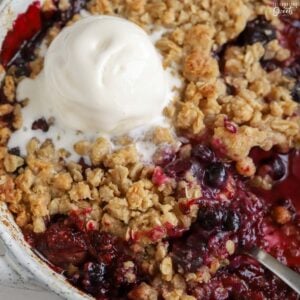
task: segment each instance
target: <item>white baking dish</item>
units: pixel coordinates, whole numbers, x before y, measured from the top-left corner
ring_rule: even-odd
[[[55,272],[33,252],[28,244],[24,241],[22,233],[14,221],[12,216],[7,209],[5,203],[0,203],[0,236],[6,248],[6,255],[9,262],[18,272],[25,281],[32,281],[36,282],[42,286],[50,289],[63,298],[75,300],[92,299],[84,293],[75,288],[65,280],[65,278]],[[0,0],[0,50],[4,38],[8,30],[13,26],[13,22],[19,14],[25,12],[30,4],[37,1],[35,0]],[[3,76],[3,74],[0,74],[0,81]]]

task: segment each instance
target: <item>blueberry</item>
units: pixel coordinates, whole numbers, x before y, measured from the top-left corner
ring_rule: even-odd
[[[229,211],[225,216],[223,225],[225,230],[228,231],[232,231],[236,232],[239,229],[240,225],[240,218],[238,213],[234,211]]]
[[[278,156],[274,158],[270,161],[270,164],[272,168],[272,178],[275,180],[279,180],[285,175],[286,169],[285,165],[281,158]]]
[[[208,147],[204,145],[198,144],[192,148],[192,156],[198,159],[203,162],[212,162],[214,158],[214,154],[212,150]]]
[[[220,163],[221,162],[217,162],[215,163],[211,163],[207,168],[205,171],[204,180],[205,184],[206,184],[211,187],[216,188],[222,188],[226,182],[227,178],[227,172],[225,167],[224,164]]]
[[[276,31],[273,25],[270,24],[263,16],[259,16],[259,17],[247,23],[246,27],[242,33],[240,35],[238,39],[238,42],[243,45],[251,45],[257,42],[263,43],[264,44],[276,38]]]
[[[207,230],[211,230],[221,225],[224,215],[223,211],[217,208],[207,208],[205,209],[199,210],[198,218],[198,222],[201,227]]]
[[[104,279],[105,274],[106,272],[106,268],[105,264],[101,263],[94,263],[90,262],[85,265],[85,267],[89,281],[92,283],[90,284],[97,284],[101,283]]]
[[[300,81],[298,81],[295,85],[292,91],[292,94],[291,94],[294,101],[298,102],[299,104],[300,102]]]

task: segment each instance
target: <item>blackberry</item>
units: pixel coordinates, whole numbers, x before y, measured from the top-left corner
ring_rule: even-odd
[[[200,209],[199,211],[198,218],[198,222],[201,227],[207,230],[211,230],[221,225],[224,215],[223,211],[217,208],[208,208],[204,209]]]
[[[213,163],[208,166],[205,172],[204,178],[205,184],[206,184],[211,187],[216,188],[221,188],[225,185],[227,178],[227,172],[225,167],[223,163],[217,162],[218,163]]]

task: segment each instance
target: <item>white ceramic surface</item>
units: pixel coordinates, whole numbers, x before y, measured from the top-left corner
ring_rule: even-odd
[[[42,299],[45,300],[62,300],[62,298],[50,291],[31,284],[27,282],[24,282],[16,272],[12,270],[5,258],[5,250],[0,239],[0,268],[1,272],[0,279],[0,299],[25,300],[23,299],[38,300]]]
[[[6,249],[6,259],[10,264],[21,276],[21,280],[28,285],[32,283],[34,285],[38,282],[41,287],[45,287],[53,291],[58,295],[66,299],[79,300],[93,299],[75,288],[64,279],[64,277],[56,273],[33,252],[29,246],[24,240],[21,231],[15,223],[12,216],[8,211],[5,204],[0,203],[0,237],[4,244]],[[17,15],[27,10],[28,5],[35,1],[29,0],[0,0],[0,49],[3,40],[7,32],[11,27]]]

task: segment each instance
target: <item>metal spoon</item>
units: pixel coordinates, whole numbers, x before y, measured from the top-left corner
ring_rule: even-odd
[[[247,253],[258,261],[268,269],[274,273],[276,275],[288,285],[295,291],[299,294],[300,294],[300,275],[288,267],[284,265],[277,260],[273,257],[264,251],[258,248],[253,248],[251,251],[247,252]]]

